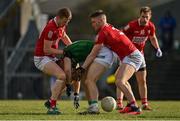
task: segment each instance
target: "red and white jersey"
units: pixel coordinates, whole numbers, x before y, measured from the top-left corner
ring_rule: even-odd
[[[45,40],[52,41],[53,41],[53,43],[51,47],[57,49],[59,46],[59,41],[63,35],[65,31],[66,27],[65,26],[61,27],[58,27],[55,21],[55,19],[51,19],[47,24],[40,35],[37,41],[35,49],[35,56],[46,56],[55,57],[55,55],[53,54],[49,55],[48,53],[48,55],[44,53],[43,49],[44,47],[44,42]]]
[[[120,58],[121,60],[126,56],[130,54],[136,50],[137,50],[137,49],[124,33],[121,31],[108,24],[107,24],[101,28],[96,37],[96,44],[105,44],[103,45],[109,48],[115,52]]]
[[[155,27],[153,23],[149,21],[147,24],[148,25],[142,26],[141,27],[138,20],[134,20],[134,21],[129,22],[127,26],[125,27],[124,27],[123,31],[126,35],[133,43],[139,51],[143,53],[143,52],[145,45],[146,42],[150,36],[154,36],[155,32]]]

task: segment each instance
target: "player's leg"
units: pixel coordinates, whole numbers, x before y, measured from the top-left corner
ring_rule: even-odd
[[[142,68],[144,69],[141,69],[135,73],[135,74],[138,84],[139,91],[141,99],[142,105],[142,109],[147,110],[152,110],[152,108],[148,105],[147,94],[147,79],[146,81],[147,73],[146,68]]]
[[[116,93],[117,101],[116,99],[117,105],[117,110],[119,110],[123,109],[123,99],[124,95],[121,90],[117,87],[116,88]],[[115,77],[116,77],[119,70],[119,66],[117,70],[115,73]]]
[[[88,89],[85,83],[86,77],[87,76],[87,70],[84,75],[82,76],[82,78],[81,78],[81,83],[84,90],[85,91],[85,96],[86,96],[87,100],[89,99],[89,92],[88,92]],[[88,69],[87,69],[88,70]]]
[[[119,110],[123,109],[124,105],[123,107],[123,99],[124,95],[120,89],[118,88],[116,88],[116,92],[117,100],[116,98],[117,108],[115,109]]]
[[[64,72],[55,62],[51,61],[46,64],[45,65],[43,71],[44,72],[49,75],[55,76],[57,78],[55,83],[54,86],[51,91],[52,91],[52,94],[51,99],[56,100],[57,100],[58,96],[59,96],[60,90],[63,86],[65,84],[66,76]]]
[[[103,47],[100,51],[98,55],[95,59],[93,63],[88,67],[86,77],[84,82],[85,84],[86,92],[89,105],[89,107],[87,111],[81,113],[84,114],[98,114],[99,112],[98,103],[98,99],[99,93],[96,84],[96,82],[105,71],[111,66],[114,61],[114,56],[113,52],[106,47]]]
[[[141,99],[146,98],[147,98],[147,91],[146,78],[146,74],[147,74],[146,70],[142,70],[144,71],[137,71],[135,74],[138,84],[139,92]]]
[[[134,73],[135,72],[139,69],[143,62],[143,58],[144,59],[142,54],[137,50],[135,51],[129,55],[125,57],[122,61],[122,63],[117,73],[116,80],[116,84],[119,89],[123,92],[128,101],[128,105],[120,112],[123,113],[127,113],[136,114],[140,114],[140,109],[139,109],[136,101],[131,88],[129,87],[127,81],[131,78]]]
[[[117,110],[122,110],[124,108],[123,103],[123,99],[124,95],[122,91],[118,88],[116,88],[117,102]],[[130,91],[132,92],[131,86],[130,85],[128,81],[126,84]],[[127,103],[127,105],[128,105],[128,104]]]
[[[97,80],[99,79],[102,74],[106,71],[106,67],[94,61],[90,66],[88,69],[87,74],[87,76],[85,82],[86,87],[87,87],[89,99],[88,100],[89,106],[89,110],[93,112],[93,111],[95,112],[99,112],[98,105],[98,98],[99,94],[98,89],[96,85]]]
[[[120,68],[116,77],[116,85],[124,94],[128,101],[128,105],[122,110],[120,110],[120,113],[138,114],[140,114],[140,109],[138,107],[137,103],[133,94],[132,90],[130,90],[130,89],[126,83],[127,83],[127,82],[131,77],[135,71],[135,68],[133,66],[123,63],[120,67]]]
[[[42,71],[47,74],[53,76],[55,76],[57,78],[55,83],[54,84],[54,85],[51,90],[51,94],[52,93],[49,101],[50,103],[50,107],[47,113],[50,114],[60,114],[60,113],[56,107],[56,102],[60,93],[62,92],[60,91],[64,88],[65,84],[66,76],[64,72],[60,67],[60,66],[53,61],[51,61],[47,62],[44,66],[44,67]]]
[[[136,102],[135,101],[134,95],[132,93],[130,89],[129,91],[129,88],[126,84],[127,82],[131,77],[135,71],[135,68],[133,66],[123,63],[122,63],[118,71],[117,70],[116,81],[116,85],[125,95],[125,96],[130,104],[132,101],[134,105],[137,106]]]

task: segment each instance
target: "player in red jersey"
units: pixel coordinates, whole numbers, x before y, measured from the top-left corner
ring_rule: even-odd
[[[89,72],[88,68],[92,63],[103,46],[105,46],[116,53],[122,62],[116,76],[116,84],[118,88],[122,90],[122,91],[125,95],[130,105],[130,107],[126,108],[123,113],[136,114],[140,114],[140,109],[139,109],[132,91],[126,84],[131,76],[132,76],[134,72],[136,72],[143,63],[143,56],[140,52],[126,36],[125,34],[111,25],[107,23],[105,14],[102,10],[98,10],[91,14],[91,22],[92,26],[95,30],[98,33],[96,37],[95,44],[91,52],[87,57],[85,61],[82,66],[77,69],[78,73],[79,71],[79,76],[83,76],[82,75],[86,70]],[[97,88],[96,83],[95,81],[89,81],[86,77],[85,84],[89,93],[88,96],[89,96],[91,100],[98,100],[98,97],[97,92],[93,91],[98,89]],[[97,103],[91,106],[98,107]]]
[[[140,17],[136,20],[131,21],[128,25],[124,27],[123,31],[126,35],[133,43],[140,52],[144,55],[144,49],[146,41],[149,39],[154,48],[157,50],[156,55],[157,57],[161,57],[162,55],[161,49],[160,49],[155,32],[155,28],[154,24],[150,21],[151,17],[151,10],[149,7],[145,6],[140,9]],[[135,74],[138,83],[139,91],[142,103],[142,107],[141,108],[145,110],[149,110],[153,109],[148,105],[147,95],[147,91],[146,76],[147,76],[146,65],[144,65],[140,67],[140,68]],[[123,98],[123,93],[117,89],[117,105],[120,110],[123,106],[122,104]]]
[[[56,103],[57,99],[61,92],[64,88],[67,82],[66,81],[68,80],[66,75],[69,73],[67,69],[69,65],[70,64],[64,64],[64,70],[56,63],[58,59],[56,57],[57,55],[61,55],[63,54],[63,50],[59,49],[58,48],[59,41],[62,40],[66,45],[70,45],[72,43],[70,39],[66,33],[66,25],[67,27],[69,21],[71,20],[72,16],[71,12],[69,8],[61,8],[57,13],[56,17],[50,20],[45,27],[41,33],[38,40],[37,41],[35,49],[34,58],[34,62],[36,67],[44,73],[49,74],[47,75],[55,76],[57,79],[52,89],[51,90],[52,93],[49,102],[50,102],[50,106],[46,105],[48,103],[45,103],[45,105],[48,109],[47,113],[50,114],[59,114],[61,113],[56,106]],[[70,61],[69,58],[64,58],[64,62],[68,62],[67,63]]]

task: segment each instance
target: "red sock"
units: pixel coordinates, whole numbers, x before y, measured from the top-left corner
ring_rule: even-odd
[[[51,108],[57,107],[56,106],[56,100],[50,99],[50,104]]]
[[[116,103],[117,101],[117,105],[119,108],[123,108],[123,99],[119,98],[117,98]]]
[[[143,98],[141,99],[142,105],[147,105],[148,103],[147,98]]]
[[[119,98],[117,98],[117,104],[122,104],[123,99]]]
[[[136,106],[135,103],[137,101],[134,100],[130,102],[131,107],[132,106]]]

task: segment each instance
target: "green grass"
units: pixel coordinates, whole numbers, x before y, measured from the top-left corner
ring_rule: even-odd
[[[142,115],[135,116],[124,114],[119,114],[115,109],[113,112],[107,113],[101,110],[101,114],[97,115],[88,115],[82,116],[84,115],[78,115],[77,113],[85,110],[87,106],[87,102],[86,101],[82,101],[80,102],[81,106],[80,109],[76,110],[73,107],[73,102],[71,101],[59,101],[58,106],[64,114],[56,116],[51,115],[47,115],[46,112],[47,111],[43,105],[45,101],[40,100],[36,101],[32,100],[18,100],[20,101],[14,100],[2,100],[4,101],[0,101],[0,120],[4,119],[5,120],[56,120],[180,120],[180,101],[151,101],[150,103],[154,110],[149,112],[150,111],[143,111]]]

